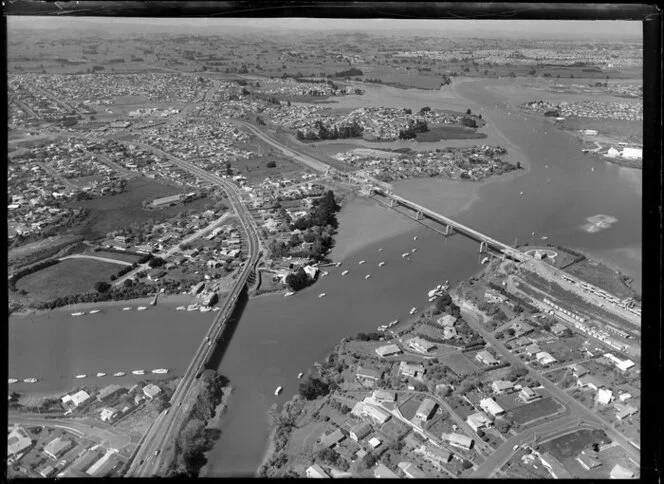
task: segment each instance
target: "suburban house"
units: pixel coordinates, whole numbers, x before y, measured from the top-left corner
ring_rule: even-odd
[[[466,421],[471,428],[475,431],[479,429],[488,427],[491,422],[485,414],[481,412],[477,412],[467,417]]]
[[[462,448],[468,450],[472,448],[473,443],[473,439],[462,434],[457,433],[447,434],[447,440],[449,441],[450,445]]]
[[[309,478],[330,478],[330,476],[317,464],[313,464],[315,465],[309,466],[306,470],[306,477]]]
[[[82,390],[72,395],[66,395],[61,399],[63,404],[67,409],[71,409],[76,408],[90,398],[89,394],[83,390]]]
[[[547,352],[541,351],[535,355],[538,362],[543,366],[547,366],[556,362],[558,361],[551,355]]]
[[[435,446],[428,442],[424,447],[424,456],[435,463],[446,463],[450,461],[452,454],[447,450],[443,448]]]
[[[408,462],[399,462],[398,466],[407,478],[415,479],[416,478],[424,479],[425,478],[429,478],[429,475],[422,471],[412,463]]]
[[[420,405],[416,413],[416,417],[422,420],[428,420],[434,413],[437,406],[436,402],[429,398],[426,398]]]
[[[523,387],[521,391],[519,393],[519,398],[526,403],[528,403],[538,399],[542,397],[540,395],[530,388],[528,387]]]
[[[528,345],[524,350],[526,354],[530,357],[534,356],[535,355],[541,351],[540,347],[535,343],[531,343],[533,344]]]
[[[361,418],[368,417],[378,424],[382,424],[391,418],[390,414],[384,410],[380,408],[365,402],[357,402],[351,411],[351,414]]]
[[[322,437],[321,441],[321,445],[327,448],[331,447],[335,445],[340,441],[346,438],[340,429],[336,429],[331,433]]]
[[[161,393],[162,390],[156,385],[152,384],[148,384],[143,388],[143,392],[146,397],[150,400],[151,400]]]
[[[363,423],[358,424],[351,428],[350,432],[350,436],[352,440],[358,441],[364,438],[371,433],[372,429],[370,425],[365,422],[361,422]]]
[[[587,374],[589,372],[586,368],[579,364],[574,364],[569,367],[572,369],[573,376],[577,378],[577,379]]]
[[[371,387],[376,381],[380,380],[382,375],[379,371],[370,369],[366,369],[362,367],[358,367],[356,373],[356,377],[363,385]]]
[[[542,464],[552,476],[555,479],[571,479],[571,475],[565,468],[561,462],[549,453],[547,452],[540,455],[540,460]]]
[[[453,327],[457,321],[457,318],[451,315],[447,314],[437,319],[437,323],[445,327]]]
[[[499,395],[505,393],[513,391],[514,386],[512,382],[504,380],[497,380],[492,382],[491,387],[493,392]]]
[[[629,469],[617,463],[612,469],[610,473],[610,479],[625,479],[634,478],[635,473]]]
[[[116,408],[110,407],[106,407],[101,410],[100,415],[100,419],[105,422],[109,422],[117,417],[117,416],[119,412]]]
[[[400,477],[393,472],[383,464],[378,464],[374,469],[374,474],[375,478],[382,478],[397,479]]]
[[[615,403],[615,406],[618,411],[616,414],[616,418],[621,421],[626,418],[628,418],[638,412],[637,408],[630,405],[623,406]]]
[[[494,366],[499,364],[499,361],[487,351],[485,350],[481,350],[483,351],[478,352],[476,356],[475,357],[478,361],[488,366]]]
[[[551,326],[550,330],[554,335],[559,336],[563,335],[567,330],[567,327],[561,323],[556,323],[552,326]]]
[[[411,338],[408,342],[408,346],[418,352],[423,353],[427,353],[437,346],[433,343],[428,341],[418,336]]]
[[[485,398],[480,401],[480,407],[486,412],[490,414],[495,417],[496,416],[504,413],[506,411],[501,407],[500,407],[496,401],[491,398]]]
[[[376,437],[372,437],[368,442],[370,446],[374,449],[381,445],[382,441]]]
[[[377,390],[373,392],[372,397],[373,400],[380,403],[385,402],[394,402],[396,399],[396,395],[394,392],[382,390]]]
[[[9,459],[10,458],[19,454],[28,448],[32,446],[32,441],[26,431],[20,427],[16,426],[8,435],[8,451],[7,455]]]
[[[68,439],[63,439],[62,437],[58,437],[50,442],[44,447],[43,452],[49,457],[53,459],[57,459],[74,445],[74,442]]]
[[[410,377],[417,378],[423,375],[425,370],[423,364],[419,363],[409,363],[405,361],[401,361],[399,367],[399,373],[405,376]]]
[[[600,389],[597,393],[596,398],[597,402],[603,405],[608,405],[614,399],[612,391],[607,389]]]
[[[577,379],[577,385],[582,388],[590,388],[596,391],[600,389],[604,384],[603,382],[592,375],[586,375]]]
[[[575,459],[583,466],[585,470],[593,469],[600,466],[601,462],[585,451],[582,451]]]
[[[376,348],[375,351],[379,356],[384,357],[400,354],[401,350],[399,346],[395,344],[391,344]]]

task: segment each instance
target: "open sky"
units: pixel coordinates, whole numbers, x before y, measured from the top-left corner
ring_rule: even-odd
[[[114,17],[10,17],[8,19],[8,29],[13,27],[41,29],[82,28],[86,29],[97,27],[109,31],[135,32],[146,31],[155,32],[161,30],[168,32],[214,33],[217,29],[245,31],[252,28],[269,30],[292,31],[315,30],[319,31],[344,30],[384,33],[399,31],[432,34],[436,32],[451,36],[553,38],[607,39],[628,37],[637,38],[641,36],[642,24],[638,21],[508,20],[475,20],[461,19],[457,20],[337,19],[313,18],[138,18]]]

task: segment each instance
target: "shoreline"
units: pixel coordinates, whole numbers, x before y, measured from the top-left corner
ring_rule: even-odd
[[[38,316],[55,312],[62,312],[85,309],[98,309],[118,306],[145,305],[149,306],[154,296],[146,297],[122,300],[117,300],[83,303],[78,303],[75,305],[67,305],[52,309],[35,309],[29,308],[13,312],[10,317],[14,316],[22,318],[29,316]],[[195,297],[187,294],[160,294],[158,299],[157,306],[164,304],[173,304],[189,302],[195,299]]]

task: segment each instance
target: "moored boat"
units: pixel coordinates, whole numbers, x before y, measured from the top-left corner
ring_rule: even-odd
[[[284,294],[284,297],[289,297],[295,294],[295,292],[293,291],[289,291]]]
[[[342,263],[340,262],[338,262],[334,265],[337,267],[341,266]]]
[[[413,253],[415,253],[417,249],[415,248],[414,248],[410,251]]]
[[[9,384],[13,384],[19,381],[18,380],[18,379],[13,378],[9,378],[8,381]]]
[[[344,270],[341,274],[343,276],[344,276],[350,272],[348,270]]]
[[[79,374],[81,375],[76,375],[75,378],[80,379],[86,378],[88,376],[85,374]]]
[[[135,370],[131,372],[133,373],[131,374],[138,375],[143,375],[145,374],[145,370]]]
[[[198,309],[198,305],[194,304],[192,304],[186,307],[187,311],[194,311]]]
[[[127,373],[123,372],[117,372],[112,375],[115,377],[120,377],[125,375]]]
[[[132,309],[131,307],[125,307],[121,310],[126,311],[128,311]]]
[[[176,310],[181,311],[186,310],[186,307],[184,306],[178,306],[176,309]]]
[[[35,383],[39,380],[38,379],[33,377],[34,378],[29,378],[23,379],[23,382],[28,383]]]
[[[168,369],[164,369],[163,368],[159,369],[153,369],[151,372],[154,374],[164,374],[168,373]]]
[[[76,312],[72,313],[72,316],[80,316],[85,315],[85,312],[84,312],[78,311],[80,312]]]
[[[102,377],[106,376],[106,373],[102,372],[99,372],[95,375],[98,377]]]
[[[139,311],[143,311],[148,309],[148,308],[144,306],[141,306],[136,309]]]
[[[415,314],[416,310],[417,311],[416,307],[412,307],[409,313],[411,315]]]
[[[274,394],[277,395],[279,395],[281,392],[283,388],[280,386],[278,387],[277,387]]]
[[[408,252],[406,252],[402,254],[402,258],[405,258],[409,256],[411,254]]]
[[[359,263],[359,265],[361,265],[365,263],[367,261],[363,260],[360,260]]]
[[[386,262],[382,261],[377,265],[380,267],[384,266],[386,264],[384,263]]]
[[[485,257],[481,260],[481,264],[486,264],[489,260],[489,258],[488,257]]]
[[[418,238],[418,236],[414,236],[413,239],[413,240],[417,240]]]
[[[89,314],[95,314],[100,312],[100,310],[98,309],[93,309],[95,310],[91,310],[90,309]]]
[[[320,298],[322,298],[326,296],[326,293],[321,293],[317,296]]]
[[[328,271],[324,271],[321,273],[321,277],[327,276],[329,273]]]
[[[384,249],[380,248],[379,247],[378,252],[382,252],[383,250]]]
[[[209,307],[200,307],[199,310],[201,312],[207,312],[211,311],[211,308]]]
[[[366,276],[365,274],[365,279],[369,279],[371,276],[371,274],[367,274]]]
[[[300,379],[302,378],[303,374],[301,371],[299,374],[298,372],[297,378]]]
[[[397,324],[398,324],[399,320],[397,319],[395,319],[395,320],[389,323],[388,326],[389,327],[391,327]]]

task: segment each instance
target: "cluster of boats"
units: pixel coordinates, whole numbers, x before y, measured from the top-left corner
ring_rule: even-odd
[[[383,332],[396,325],[400,321],[397,319],[391,322],[386,325],[382,325],[377,328],[377,329],[379,332]]]
[[[431,290],[427,293],[428,298],[429,302],[433,302],[434,300],[442,295],[444,291],[448,290],[449,286],[449,280],[446,280],[444,284],[440,284],[436,286]]]
[[[26,378],[22,380],[25,383],[35,383],[39,380],[36,378]],[[9,384],[13,384],[18,382],[20,380],[13,378],[9,378],[8,381]]]
[[[72,316],[81,316],[86,314],[86,312],[84,311],[78,311],[73,313],[72,312]],[[100,310],[98,309],[92,309],[94,310],[90,310],[87,314],[95,314],[100,312]]]
[[[282,386],[278,386],[275,391],[273,395],[277,396],[282,392],[283,388]],[[301,371],[299,374],[298,372],[297,378],[300,379],[303,377],[303,373]]]
[[[151,374],[166,374],[170,370],[161,368],[162,369],[155,369],[151,370]],[[146,370],[135,370],[130,373],[137,375],[145,375]],[[121,377],[127,374],[124,372],[117,372],[112,375],[115,377]],[[87,378],[86,374],[75,375],[75,378],[80,379]],[[95,375],[98,377],[102,377],[106,376],[106,373],[100,372]]]
[[[196,311],[203,312],[218,311],[221,309],[218,307],[200,306],[197,304],[190,304],[192,305],[184,306],[178,306],[175,310],[182,311]]]

